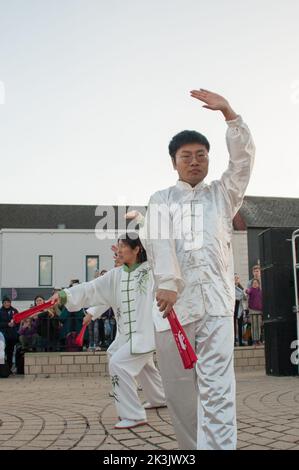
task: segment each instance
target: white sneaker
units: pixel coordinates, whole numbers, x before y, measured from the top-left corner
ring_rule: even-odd
[[[167,407],[166,403],[156,404],[152,404],[149,402],[147,402],[143,404],[144,409],[154,409],[163,408]]]
[[[146,425],[148,421],[144,420],[135,420],[123,419],[117,423],[114,427],[116,429],[128,429],[133,428],[139,426]]]

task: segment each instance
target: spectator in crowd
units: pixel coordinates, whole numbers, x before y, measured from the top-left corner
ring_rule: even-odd
[[[69,352],[77,350],[78,351],[82,350],[82,348],[78,347],[74,349],[74,341],[77,335],[80,331],[82,327],[83,320],[85,316],[85,310],[81,309],[77,311],[71,312],[64,307],[61,312],[59,319],[62,325],[60,332],[60,339],[61,349]],[[83,347],[88,347],[89,343],[89,334],[88,329],[86,329],[83,342]]]
[[[5,363],[5,340],[4,336],[0,331],[0,365],[6,364]]]
[[[247,288],[248,289],[252,287],[253,280],[258,280],[261,285],[261,272],[260,265],[258,265],[258,264],[253,266],[252,271],[253,278],[248,281]]]
[[[67,308],[63,307],[59,317],[62,327],[60,331],[60,339],[61,349],[70,352],[83,349],[75,345],[75,339],[77,335],[80,331],[82,327],[83,320],[85,316],[85,311],[83,308],[77,311],[68,312]],[[87,328],[86,330],[83,342],[84,347],[87,347],[89,343],[89,332]],[[81,283],[78,279],[72,279],[69,286],[70,288]]]
[[[100,351],[101,349],[101,344],[104,340],[104,325],[100,318],[98,319],[93,322],[92,322],[88,325],[89,341],[89,351]],[[96,268],[94,278],[95,279],[103,275],[107,272],[106,270],[98,271],[100,270]]]
[[[37,333],[39,336],[38,344],[39,342],[38,349],[41,351],[59,351],[59,336],[60,324],[59,317],[55,309],[50,309],[42,312],[38,314],[37,323]],[[34,306],[45,304],[45,299],[39,295],[34,298]]]
[[[251,324],[251,333],[252,337],[253,345],[261,345],[261,338],[262,316],[262,292],[260,287],[260,283],[258,279],[253,279],[252,283],[252,287],[249,288],[245,291],[248,295],[248,301],[249,313]]]
[[[5,361],[5,340],[4,336],[0,331],[0,378],[5,378],[9,377],[10,373],[8,366]]]
[[[93,323],[98,323],[99,339],[99,347],[94,348],[96,351],[101,350],[107,350],[110,345],[113,341],[116,335],[116,322],[113,310],[111,307],[107,311],[102,314],[100,318],[89,324],[89,329]],[[118,255],[118,245],[112,245],[111,249],[113,252],[114,267],[118,267],[123,264]],[[99,274],[99,276],[102,276],[108,272],[104,268]]]
[[[110,345],[114,340],[116,335],[116,322],[113,309],[109,308],[106,312],[103,313],[99,320],[99,322],[101,322],[103,326],[101,332],[102,333],[101,340],[101,349],[103,350],[107,350]]]
[[[236,273],[235,278],[235,297],[234,320],[235,343],[235,345],[243,346],[243,319],[244,311],[243,302],[246,298],[244,291],[244,289],[240,283],[240,278]]]
[[[19,332],[19,340],[23,349],[26,350],[32,351],[36,351],[36,350],[38,346],[38,340],[39,338],[37,332],[37,319],[31,317],[23,320],[22,321],[20,325]]]
[[[13,319],[13,315],[18,312],[11,304],[11,300],[8,296],[4,296],[2,300],[2,306],[0,310],[0,330],[3,334],[5,339],[5,345],[6,343],[5,352],[8,366],[11,373],[12,373],[13,357],[14,349],[18,341],[18,326],[14,323]]]

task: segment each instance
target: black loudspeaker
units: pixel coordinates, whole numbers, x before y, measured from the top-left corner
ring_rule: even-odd
[[[275,320],[265,321],[264,326],[265,352],[266,374],[277,376],[283,376],[298,375],[298,352],[296,324],[296,319],[282,321],[280,320]]]
[[[263,317],[265,321],[270,320],[283,320],[287,318],[291,320],[294,316],[295,296],[291,238],[292,234],[296,228],[272,228],[262,232],[259,236],[259,245],[261,269],[261,278],[263,298]]]
[[[263,302],[263,317],[264,321],[273,319],[282,320],[294,316],[293,309],[295,305],[295,295],[294,284],[293,269],[291,265],[278,265],[261,267],[261,279]]]
[[[291,227],[287,228],[271,228],[266,230],[259,235],[259,249],[260,261],[261,267],[265,267],[273,265],[285,265],[292,266],[292,248],[291,241],[292,233],[299,228],[297,227]]]
[[[6,364],[0,364],[0,378],[5,378],[9,377],[10,374],[10,370],[8,364],[4,363]]]
[[[261,233],[259,236],[260,260],[261,264],[261,284],[263,296],[263,310],[265,349],[266,374],[279,376],[288,375],[298,375],[298,365],[294,360],[294,356],[297,346],[295,343],[297,339],[297,325],[295,309],[295,296],[294,277],[291,240],[292,234],[296,228],[271,228]]]

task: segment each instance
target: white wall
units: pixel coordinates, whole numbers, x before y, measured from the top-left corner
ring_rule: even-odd
[[[113,239],[107,239],[99,240],[95,235],[94,231],[72,230],[13,230],[5,229],[0,232],[0,259],[1,267],[0,278],[2,287],[28,288],[38,287],[38,267],[39,255],[53,255],[53,287],[68,287],[70,279],[77,278],[81,281],[85,281],[85,264],[87,255],[99,255],[100,269],[111,269],[113,265],[113,254],[110,247],[116,240],[113,234]],[[235,266],[235,272],[239,274],[243,285],[247,285],[248,277],[248,256],[247,231],[234,231],[232,241]]]
[[[247,231],[233,231],[232,243],[234,258],[234,271],[240,276],[241,284],[245,287],[247,286],[248,278],[248,250],[247,235]]]
[[[68,286],[71,278],[78,278],[81,282],[85,280],[85,264],[87,255],[99,255],[100,270],[105,269],[110,270],[113,266],[113,254],[111,250],[111,245],[115,242],[115,238],[109,239],[98,240],[95,235],[94,231],[66,230],[10,230],[6,229],[2,231],[2,253],[0,254],[1,264],[1,286],[20,288],[38,287],[38,274],[39,255],[53,255],[53,286],[58,287]]]
[[[2,265],[3,267],[2,260],[2,233],[0,230],[0,288],[2,285]]]

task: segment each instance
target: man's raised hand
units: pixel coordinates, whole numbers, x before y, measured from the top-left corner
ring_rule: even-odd
[[[192,97],[201,101],[206,104],[202,107],[213,110],[218,110],[222,112],[226,120],[234,120],[238,115],[234,112],[229,103],[224,97],[220,95],[204,89],[197,90],[192,90],[190,93]]]

